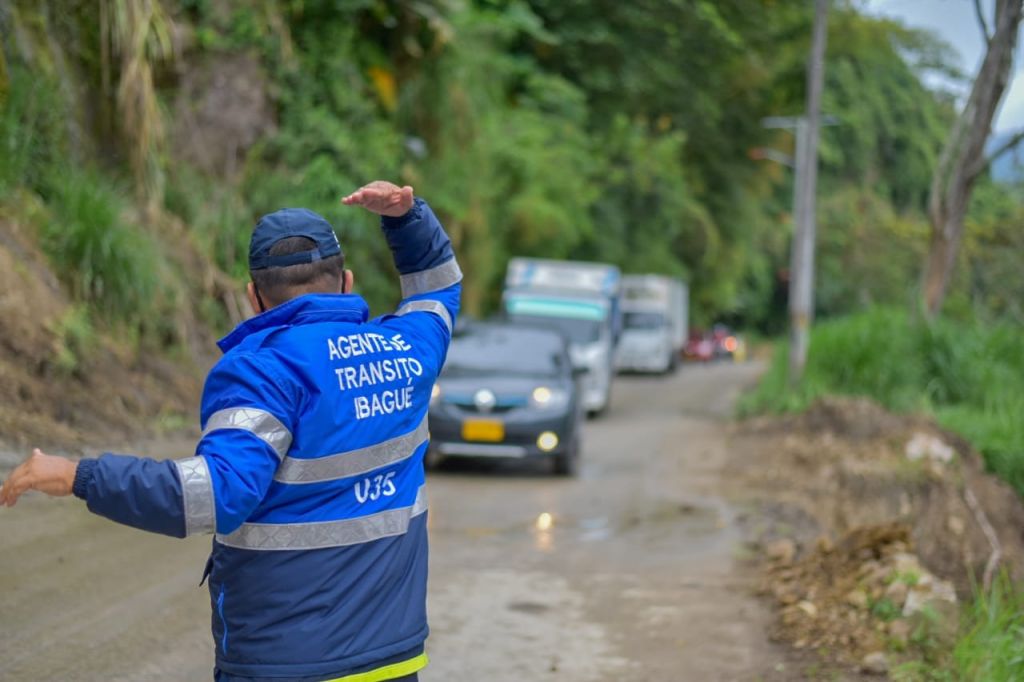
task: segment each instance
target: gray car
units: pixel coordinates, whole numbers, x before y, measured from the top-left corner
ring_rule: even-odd
[[[430,408],[431,451],[427,461],[432,465],[447,457],[540,458],[550,460],[555,473],[572,476],[576,470],[580,448],[582,409],[577,381],[565,339],[553,330],[516,326],[506,323],[475,323],[463,329],[453,338],[444,369],[433,391]]]

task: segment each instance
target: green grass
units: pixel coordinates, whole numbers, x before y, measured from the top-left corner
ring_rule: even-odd
[[[38,226],[40,243],[55,271],[77,301],[88,305],[91,311],[106,319],[138,322],[150,315],[163,293],[160,280],[162,261],[155,241],[143,226],[130,224],[125,217],[132,203],[110,176],[76,159],[67,134],[68,107],[55,81],[17,66],[12,69],[8,96],[0,105],[0,207],[6,215]],[[26,215],[18,215],[19,195],[25,193],[39,198],[42,210]],[[63,364],[72,364],[70,354]]]
[[[61,100],[57,86],[52,80],[32,73],[22,67],[13,67],[10,73],[10,82],[6,97],[0,106],[0,200],[16,189],[25,186],[35,189],[41,182],[48,169],[66,160],[66,108]]]
[[[1024,679],[1024,591],[1005,577],[997,580],[988,594],[979,596],[966,610],[963,634],[953,651],[954,665],[964,680],[990,680],[994,682]]]
[[[60,318],[55,326],[54,331],[57,348],[55,362],[59,371],[65,374],[73,374],[80,369],[83,359],[96,344],[96,333],[86,309],[80,305],[70,306],[64,315]]]
[[[899,666],[892,671],[893,682],[954,682],[982,680],[986,682],[1014,682],[1024,679],[1024,590],[1019,586],[1015,586],[1004,574],[986,595],[980,593],[962,610],[959,637],[952,651],[935,648],[923,660],[909,662]]]
[[[159,275],[161,267],[159,253],[153,241],[144,230],[126,224],[122,217],[127,201],[110,182],[98,174],[83,170],[65,171],[51,179],[51,190],[46,198],[53,215],[42,225],[41,244],[62,280],[68,285],[76,299],[92,304],[108,317],[127,319],[137,319],[150,312],[160,287]]]
[[[870,609],[871,614],[882,621],[888,622],[900,617],[902,608],[886,597],[882,597],[871,604]]]
[[[916,320],[899,310],[876,307],[857,314],[820,323],[812,331],[809,358],[803,381],[796,387],[788,385],[786,362],[788,347],[780,343],[771,366],[756,389],[741,399],[740,414],[796,412],[804,409],[817,398],[826,395],[867,396],[895,411],[924,411],[933,414],[941,425],[963,435],[982,453],[989,468],[1024,494],[1024,381],[1024,329],[1010,324],[984,325],[980,323],[940,319],[930,322]]]

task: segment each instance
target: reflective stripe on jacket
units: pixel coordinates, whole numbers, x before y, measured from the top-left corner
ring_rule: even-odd
[[[420,199],[403,218],[381,220],[401,278],[403,300],[394,314],[369,320],[366,302],[357,295],[305,295],[244,322],[218,344],[225,353],[206,379],[201,409],[203,433],[194,457],[171,462],[110,455],[81,462],[74,490],[95,513],[142,529],[178,536],[215,532],[209,577],[217,668],[233,677],[338,678],[419,659],[427,633],[425,602],[427,562],[426,499],[422,461],[428,442],[426,418],[431,390],[444,361],[459,305],[461,274],[444,231],[427,204]]]

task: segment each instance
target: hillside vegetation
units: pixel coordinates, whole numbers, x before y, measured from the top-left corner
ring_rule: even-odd
[[[809,4],[798,0],[619,2],[608,0],[67,0],[6,0],[0,4],[0,235],[9,250],[16,234],[46,261],[5,287],[30,287],[33,277],[55,284],[72,313],[39,310],[36,322],[59,340],[42,348],[47,365],[72,367],[80,378],[96,371],[91,349],[110,346],[127,358],[170,358],[185,375],[207,363],[212,338],[243,318],[246,241],[256,217],[281,206],[305,205],[324,214],[338,229],[361,291],[378,310],[395,302],[397,291],[389,255],[370,218],[340,207],[337,197],[371,178],[387,177],[411,184],[437,208],[452,237],[466,273],[465,308],[476,315],[493,311],[507,259],[513,254],[612,261],[628,271],[678,274],[690,283],[694,326],[725,320],[774,334],[784,328],[792,187],[789,169],[750,153],[761,146],[792,154],[791,134],[762,127],[761,118],[801,111],[811,17]],[[874,305],[912,306],[928,234],[922,211],[935,158],[952,118],[952,97],[923,85],[929,72],[958,78],[954,53],[933,37],[860,12],[854,3],[837,3],[830,16],[824,109],[840,122],[822,131],[817,314],[832,317]],[[956,320],[1024,320],[1021,256],[1024,207],[1019,190],[984,179],[976,195],[948,310]],[[21,351],[8,343],[8,361],[18,364]]]

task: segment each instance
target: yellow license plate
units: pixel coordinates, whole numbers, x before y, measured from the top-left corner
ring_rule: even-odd
[[[501,420],[474,419],[463,421],[462,428],[462,438],[467,441],[484,442],[499,442],[504,440],[505,433],[504,424]]]

